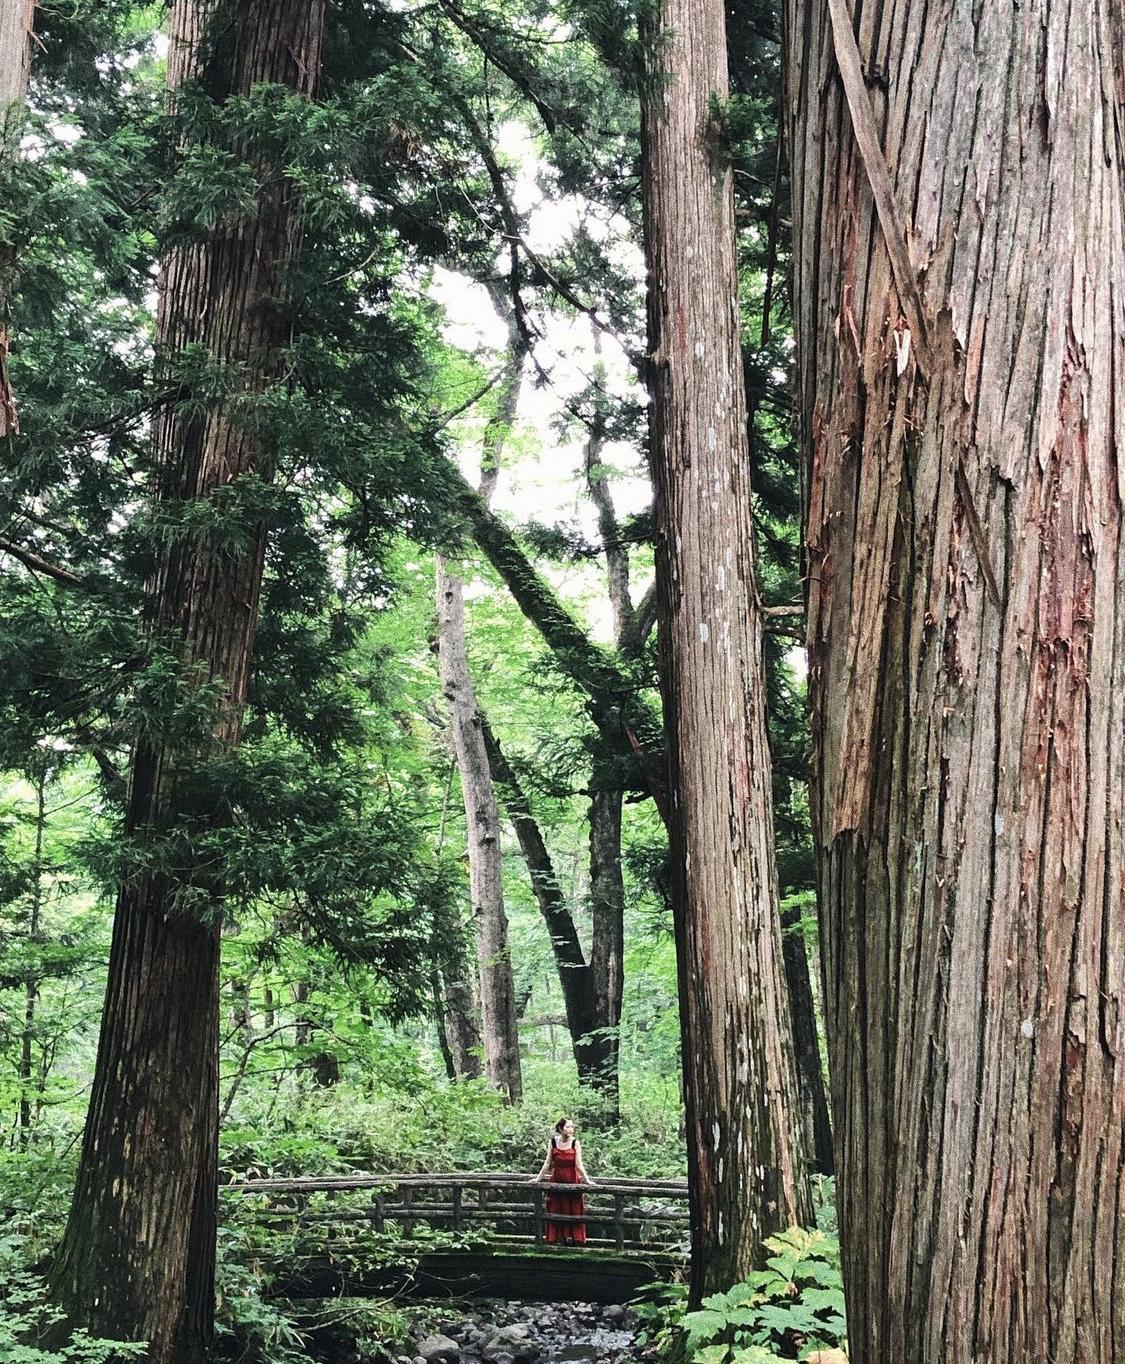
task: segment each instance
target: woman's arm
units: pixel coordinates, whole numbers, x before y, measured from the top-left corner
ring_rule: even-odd
[[[589,1177],[586,1171],[583,1163],[580,1143],[575,1141],[576,1164],[576,1168],[580,1178],[580,1181],[592,1187],[597,1187]]]
[[[542,1166],[539,1172],[528,1182],[538,1182],[546,1179],[549,1175],[553,1159],[553,1149],[550,1143],[547,1144],[546,1155]]]

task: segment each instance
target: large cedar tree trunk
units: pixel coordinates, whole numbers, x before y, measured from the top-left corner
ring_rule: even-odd
[[[801,414],[809,468],[809,638],[823,955],[852,1359],[857,1362],[1117,1364],[1125,1358],[1125,553],[1125,143],[1125,9],[1120,2],[858,5],[854,16],[838,1],[789,0],[788,30]]]
[[[29,37],[33,27],[35,0],[5,0],[0,7],[0,174],[5,170],[5,163],[18,154],[19,134],[28,85],[30,57]],[[0,437],[16,434],[18,430],[18,416],[9,378],[8,363],[10,325],[9,306],[15,255],[11,243],[0,237]]]
[[[722,0],[663,0],[646,39],[655,65],[646,82],[643,112],[645,238],[648,270],[652,461],[655,490],[662,683],[670,764],[671,850],[681,994],[684,1075],[692,1198],[692,1296],[725,1287],[751,1270],[763,1235],[812,1217],[783,970],[772,819],[770,758],[766,739],[760,613],[755,589],[745,399],[742,380],[730,169],[711,130],[728,87]]]
[[[503,894],[500,816],[479,713],[467,660],[462,585],[458,576],[447,573],[444,561],[439,558],[437,572],[438,652],[443,691],[450,705],[453,736],[464,801],[473,921],[479,962],[482,1043],[487,1077],[511,1103],[518,1103],[523,1093],[515,1000]]]
[[[199,912],[206,872],[173,874],[157,871],[130,879],[119,889],[102,1029],[76,1190],[53,1276],[53,1294],[70,1319],[102,1336],[149,1340],[149,1357],[156,1362],[201,1358],[211,1332],[216,1204],[219,906]],[[299,230],[295,194],[286,179],[265,169],[256,213],[227,220],[197,243],[177,248],[165,259],[159,286],[158,363],[171,368],[184,346],[201,345],[217,361],[242,367],[249,392],[271,379],[288,327],[278,306]],[[237,744],[250,667],[263,561],[264,535],[244,553],[214,550],[195,531],[172,540],[149,589],[152,637],[175,651],[185,669],[222,682],[223,699],[211,741],[219,750]],[[213,96],[247,94],[257,82],[279,82],[310,95],[319,66],[325,0],[219,3],[215,0],[177,0],[171,15],[170,88],[200,77]],[[157,421],[155,436],[161,500],[169,509],[207,496],[260,466],[256,436],[222,410],[201,416],[172,406]],[[164,833],[184,817],[222,818],[195,805],[191,790],[191,755],[149,735],[136,742],[126,819],[131,835]]]

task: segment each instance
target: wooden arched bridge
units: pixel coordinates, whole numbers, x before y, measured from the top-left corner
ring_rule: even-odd
[[[551,1217],[554,1222],[583,1221],[588,1239],[582,1247],[546,1244],[546,1196],[554,1190],[574,1195],[576,1186],[534,1182],[525,1174],[501,1171],[247,1179],[223,1185],[224,1219],[259,1228],[279,1271],[272,1292],[283,1297],[368,1296],[390,1290],[428,1296],[490,1296],[551,1301],[627,1302],[643,1284],[671,1276],[686,1263],[688,1235],[688,1189],[685,1181],[610,1178],[582,1188],[586,1211],[582,1218]]]

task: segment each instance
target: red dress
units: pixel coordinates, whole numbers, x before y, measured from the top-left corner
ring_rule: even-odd
[[[546,1243],[560,1243],[583,1244],[586,1240],[586,1225],[582,1222],[551,1221],[551,1214],[576,1217],[584,1215],[584,1200],[580,1193],[549,1192],[546,1201],[547,1221],[545,1231]],[[576,1165],[578,1155],[574,1146],[567,1149],[553,1144],[553,1156],[550,1181],[554,1183],[576,1184],[580,1183]]]

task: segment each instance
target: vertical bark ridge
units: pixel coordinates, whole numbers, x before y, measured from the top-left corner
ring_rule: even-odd
[[[204,867],[177,877],[158,869],[130,878],[119,889],[101,1034],[75,1194],[52,1278],[53,1294],[72,1322],[88,1326],[98,1335],[147,1340],[152,1361],[201,1359],[211,1335],[217,1168],[217,1057],[220,902]],[[241,370],[244,397],[273,382],[289,329],[281,303],[300,228],[295,186],[264,168],[255,212],[230,216],[200,239],[169,251],[160,272],[157,329],[157,371],[172,376],[184,347],[199,344],[213,361]],[[209,743],[221,750],[238,744],[251,663],[265,546],[264,530],[256,527],[243,551],[217,551],[203,534],[172,530],[148,592],[148,623],[155,643],[172,650],[187,674],[219,682],[222,699]],[[319,68],[325,0],[252,4],[247,0],[176,0],[171,13],[168,81],[171,101],[186,83],[200,81],[214,99],[247,94],[261,82],[279,83],[311,96]],[[158,509],[174,518],[179,505],[205,499],[245,474],[265,471],[256,431],[225,405],[202,414],[166,407],[154,431]],[[160,837],[185,817],[222,820],[223,812],[200,808],[191,791],[192,756],[148,733],[134,747],[127,814],[130,835]]]
[[[759,617],[754,579],[746,406],[742,379],[731,174],[718,138],[718,122],[728,89],[723,9],[715,0],[664,0],[645,37],[652,62],[643,101],[645,239],[648,273],[651,420],[663,689],[670,764],[670,833],[676,910],[693,1223],[693,1296],[727,1286],[750,1270],[764,1234],[812,1218],[783,974]]]
[[[931,340],[924,373],[904,351],[905,313],[836,71],[825,0],[789,0],[786,15],[801,417],[808,462],[809,640],[815,750],[814,819],[821,853],[822,957],[835,1105],[840,1204],[853,1358],[859,1363],[1048,1357],[1063,1364],[1124,1359],[1125,1303],[1115,1263],[1125,1250],[1121,1168],[1125,1155],[1125,957],[1121,687],[1125,677],[1121,538],[1125,256],[1121,0],[979,7],[856,3],[851,18]]]

